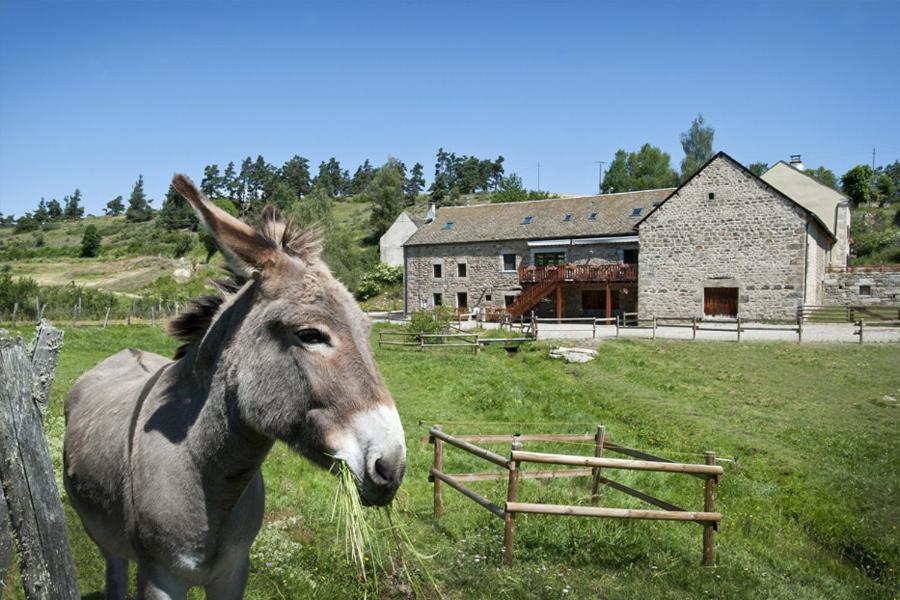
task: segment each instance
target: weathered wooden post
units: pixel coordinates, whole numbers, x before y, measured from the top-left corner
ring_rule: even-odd
[[[442,462],[443,454],[442,447],[443,441],[432,435],[430,439],[434,446],[434,462],[433,469],[437,472],[442,472]],[[441,491],[442,481],[438,478],[433,476],[434,488],[434,515],[439,517],[442,512],[442,489]],[[440,426],[435,424],[434,429],[440,430]]]
[[[601,474],[601,470],[598,466],[593,469],[593,478],[591,496],[591,503],[594,507],[598,505],[599,497],[599,491]],[[595,457],[600,458],[602,457],[605,434],[605,425],[599,425],[597,429],[595,444]]]
[[[703,542],[703,566],[713,566],[713,541],[714,531],[716,527],[715,523],[709,522],[704,523]],[[718,476],[714,475],[707,475],[705,483],[705,489],[704,512],[715,512],[714,486],[717,482]],[[715,453],[709,451],[705,453],[705,463],[708,465],[715,465]]]
[[[697,319],[695,315],[693,318],[692,316],[692,341],[696,341],[697,331]]]
[[[41,342],[41,329],[52,331],[49,325],[41,324],[34,345],[34,354],[30,364],[22,339],[0,338],[0,470],[4,501],[0,509],[8,513],[20,563],[23,585],[27,598],[80,599],[66,527],[65,517],[50,458],[39,406],[46,403],[58,346],[53,347],[50,342]],[[4,558],[7,544],[0,541],[0,559]],[[0,561],[0,576],[6,571],[6,561]],[[0,532],[0,540],[10,538],[5,532]],[[41,365],[34,364],[36,357]]]
[[[657,326],[657,317],[653,315],[652,320],[652,339],[656,340]]]
[[[17,314],[19,305],[17,301],[16,303],[15,301],[12,313],[12,326],[14,329],[17,325]]]
[[[797,322],[798,343],[802,343],[803,325],[803,319],[801,315],[798,315]]]
[[[476,334],[474,340],[474,351],[475,355],[478,355],[480,350],[480,343],[479,336],[480,335]]]
[[[512,564],[513,558],[513,548],[515,529],[515,514],[505,510],[504,515],[505,528],[504,533],[504,556],[503,563],[508,566]],[[518,498],[519,478],[519,474],[520,462],[510,459],[509,466],[507,503],[517,502]],[[522,445],[519,439],[519,434],[514,434],[513,441],[511,447],[511,451],[518,451],[522,449]]]
[[[737,317],[736,323],[737,337],[737,342],[740,343],[741,341],[741,337],[742,329],[741,325],[742,321],[741,322],[741,317]]]
[[[531,318],[533,335],[533,339],[538,339],[538,323],[535,317],[535,312],[531,310]]]
[[[104,330],[107,326],[109,314],[110,314],[111,306],[107,306],[106,309],[103,324],[102,328],[103,326]]]
[[[860,318],[859,323],[859,344],[863,344],[864,340],[864,334],[865,320]]]

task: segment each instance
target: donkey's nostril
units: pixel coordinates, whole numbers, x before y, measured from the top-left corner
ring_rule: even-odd
[[[390,467],[387,463],[383,458],[378,458],[374,464],[374,469],[377,475],[383,480],[387,482],[392,482],[392,476]]]

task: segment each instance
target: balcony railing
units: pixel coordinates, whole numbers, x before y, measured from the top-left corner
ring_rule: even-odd
[[[637,282],[638,268],[636,264],[622,264],[578,265],[568,264],[559,266],[526,266],[519,269],[519,279],[520,283],[536,284],[546,282]]]

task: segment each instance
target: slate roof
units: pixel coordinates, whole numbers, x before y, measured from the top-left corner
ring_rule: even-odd
[[[585,237],[635,234],[634,227],[638,221],[673,192],[674,188],[661,189],[592,196],[562,198],[522,202],[472,205],[467,207],[459,206],[439,208],[434,221],[421,227],[404,245],[410,246],[502,240]],[[641,208],[640,215],[631,216],[635,208]],[[532,217],[530,224],[522,224],[526,217]],[[589,219],[591,213],[596,213],[596,219]],[[565,221],[566,215],[571,215],[571,220]]]
[[[849,202],[849,198],[843,194],[819,182],[810,176],[783,161],[779,161],[761,176],[763,180],[817,216],[826,226],[831,234],[840,237],[844,232],[838,231],[836,224],[836,207]]]

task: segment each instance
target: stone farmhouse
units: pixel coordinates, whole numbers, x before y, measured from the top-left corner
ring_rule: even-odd
[[[798,156],[794,164],[778,163],[760,178],[722,151],[678,188],[512,203],[440,208],[423,221],[402,245],[406,312],[443,305],[461,309],[503,309],[514,317],[534,311],[543,317],[613,317],[625,312],[639,312],[641,316],[740,317],[747,319],[794,319],[801,304],[824,304],[827,267],[846,267],[850,218],[847,198],[804,174]]]

